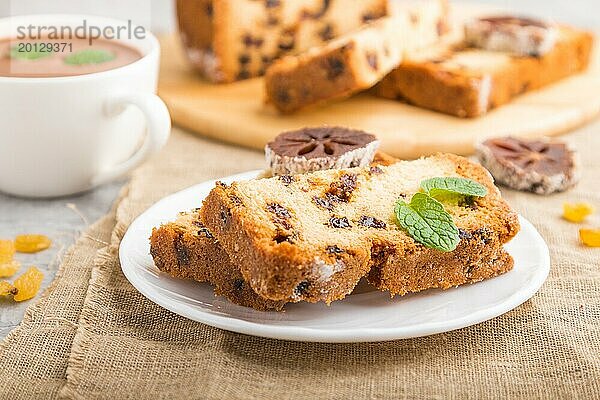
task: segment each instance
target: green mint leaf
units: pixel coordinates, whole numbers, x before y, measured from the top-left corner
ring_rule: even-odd
[[[116,58],[115,54],[105,50],[85,49],[87,50],[82,50],[69,55],[70,56],[65,57],[64,62],[69,65],[79,65],[94,64],[98,64],[110,61]]]
[[[47,57],[51,55],[53,51],[43,51],[45,52],[38,51],[32,46],[29,52],[22,49],[17,45],[11,47],[10,52],[10,57],[11,59],[32,61]]]
[[[450,194],[456,194],[469,196],[482,197],[487,196],[487,188],[479,183],[469,179],[456,177],[437,177],[421,181],[421,188],[431,196],[437,199],[442,199]]]
[[[428,195],[424,193],[416,193],[412,198],[409,204],[400,199],[396,202],[395,212],[399,225],[406,230],[409,235],[416,241],[427,247],[447,252],[452,251],[456,248],[460,240],[458,228],[456,227],[450,214],[446,211],[441,203]]]

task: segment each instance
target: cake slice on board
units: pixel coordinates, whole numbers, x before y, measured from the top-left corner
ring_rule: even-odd
[[[310,105],[350,95],[355,92],[372,86],[401,62],[402,56],[401,47],[398,42],[402,35],[402,30],[395,18],[388,17],[372,23],[356,32],[340,38],[322,47],[316,47],[298,56],[289,56],[276,61],[267,71],[265,78],[267,102],[275,106],[280,112],[289,113]]]
[[[532,90],[538,89],[584,70],[589,66],[593,41],[592,34],[569,27],[560,26],[554,47],[541,56],[521,56],[510,53],[444,45],[437,46],[414,54],[385,77],[374,89],[375,93],[381,97],[403,101],[422,107],[460,117],[478,117],[497,107],[510,102],[517,96]]]
[[[442,0],[429,0],[417,2],[407,2],[411,6],[398,7],[393,15],[370,23],[358,30],[340,37],[321,47],[315,47],[296,56],[287,56],[277,61],[268,68],[265,78],[266,101],[283,113],[291,113],[308,106],[348,96],[372,86],[398,65],[407,53],[435,43],[446,30],[447,2]]]

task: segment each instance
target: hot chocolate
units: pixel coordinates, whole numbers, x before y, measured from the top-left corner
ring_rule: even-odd
[[[48,39],[34,40],[4,39],[0,41],[0,77],[57,77],[83,75],[115,69],[132,63],[142,58],[142,54],[138,50],[113,40],[94,40],[91,45],[89,40],[85,38],[52,40]]]

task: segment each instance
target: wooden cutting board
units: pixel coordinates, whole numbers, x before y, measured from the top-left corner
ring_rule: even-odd
[[[462,119],[422,109],[391,100],[380,99],[366,93],[341,101],[288,116],[282,116],[263,104],[263,80],[259,78],[231,84],[215,85],[203,81],[188,65],[178,38],[174,36],[162,39],[163,50],[159,94],[167,104],[175,124],[204,136],[240,145],[259,149],[280,132],[305,126],[328,125],[341,125],[361,129],[377,135],[382,141],[382,150],[401,158],[413,158],[441,151],[467,155],[472,153],[475,143],[488,137],[510,135],[522,137],[532,137],[544,135],[557,135],[573,129],[589,121],[600,113],[600,51],[594,52],[592,65],[587,72],[567,79],[544,89],[521,96],[513,102],[477,119]]]

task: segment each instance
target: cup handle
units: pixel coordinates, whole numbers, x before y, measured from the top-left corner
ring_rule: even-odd
[[[141,93],[135,94],[123,95],[109,101],[105,105],[105,114],[110,117],[115,116],[123,112],[127,106],[132,105],[137,107],[142,111],[145,116],[147,125],[147,131],[142,146],[127,160],[118,165],[111,167],[92,178],[92,186],[97,186],[113,180],[121,176],[135,168],[148,158],[158,152],[166,143],[170,135],[171,125],[171,119],[167,108],[163,101],[155,94]]]

